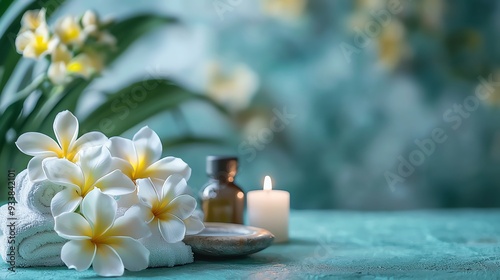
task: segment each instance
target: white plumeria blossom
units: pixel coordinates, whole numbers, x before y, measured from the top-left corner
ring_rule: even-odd
[[[24,57],[37,59],[51,53],[57,44],[57,38],[50,38],[49,31],[47,26],[44,22],[34,30],[27,30],[20,33],[16,38],[15,43],[17,52],[23,55]]]
[[[207,64],[206,68],[208,81],[207,82],[207,92],[209,97],[233,111],[237,111],[248,107],[260,84],[258,75],[245,64],[240,64],[227,68],[233,68],[231,69],[224,69],[223,65],[216,61],[212,61]]]
[[[122,167],[122,171],[133,180],[144,178],[156,178],[164,180],[169,176],[173,174],[179,174],[188,181],[191,174],[191,169],[182,159],[173,157],[167,157],[160,159],[162,154],[162,144],[158,135],[150,127],[145,126],[137,132],[131,140],[120,137],[113,137],[109,139],[107,146],[110,151],[112,156],[121,159]]]
[[[142,203],[131,207],[124,216],[130,215],[140,217],[149,224],[154,236],[158,231],[167,243],[175,243],[183,240],[186,234],[196,234],[200,232],[204,229],[204,225],[199,216],[195,211],[197,203],[195,199],[191,196],[186,194],[188,189],[186,180],[179,175],[173,175],[163,182],[158,180],[142,179],[137,180],[138,191],[138,195]]]
[[[53,216],[57,216],[63,213],[75,211],[85,197],[95,188],[100,189],[103,193],[114,196],[118,196],[134,192],[136,188],[135,184],[117,168],[108,150],[105,147],[99,146],[84,149],[81,153],[77,164],[71,162],[66,159],[54,159],[44,160],[43,165],[44,172],[50,182],[67,187],[55,195],[51,202],[51,210]]]
[[[90,78],[91,74],[99,70],[93,65],[97,63],[93,61],[94,58],[85,53],[82,53],[73,58],[72,58],[71,54],[67,48],[65,44],[58,44],[54,50],[52,56],[52,62],[48,70],[48,76],[52,83],[56,84],[61,85],[65,84],[71,81],[71,75],[80,76],[86,79]]]
[[[28,155],[33,156],[28,165],[28,173],[31,181],[40,181],[46,179],[42,167],[42,161],[48,158],[64,158],[75,163],[78,159],[78,153],[85,148],[101,145],[107,142],[107,137],[100,132],[90,132],[83,135],[77,139],[79,128],[79,123],[75,116],[70,112],[66,110],[59,113],[56,117],[53,124],[53,129],[57,139],[57,142],[48,136],[41,133],[33,132],[28,132],[21,135],[16,142],[16,145],[20,151]]]
[[[84,14],[82,18],[82,23],[83,29],[86,34],[96,34],[99,30],[99,20],[97,14],[92,10],[87,10]]]
[[[61,258],[68,267],[81,271],[86,270],[92,265],[95,272],[101,276],[122,276],[125,269],[132,271],[139,271],[148,267],[150,253],[137,239],[148,237],[150,232],[146,224],[137,217],[131,216],[123,216],[115,219],[117,208],[116,201],[111,197],[102,193],[97,189],[93,189],[84,199],[81,206],[82,215],[75,213],[65,213],[55,217],[55,230],[60,237],[70,240],[63,247],[61,251]]]
[[[43,7],[43,9],[37,10],[33,10],[25,12],[21,20],[21,31],[31,30],[33,31],[35,30],[42,25],[46,24],[46,11]]]
[[[85,39],[85,34],[82,29],[79,23],[77,18],[72,16],[66,16],[56,22],[54,29],[55,33],[62,43],[67,44],[74,44],[79,45],[83,43]]]

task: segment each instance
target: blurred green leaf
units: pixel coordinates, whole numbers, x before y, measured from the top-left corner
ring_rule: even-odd
[[[117,47],[116,51],[111,54],[109,58],[109,62],[113,61],[118,57],[134,42],[140,37],[156,28],[163,26],[168,23],[175,23],[179,22],[175,18],[157,15],[139,15],[124,20],[110,26],[109,30],[111,34],[113,34],[117,40]]]
[[[179,146],[187,145],[192,144],[202,144],[219,145],[223,145],[227,143],[224,140],[220,139],[203,137],[189,136],[181,136],[183,137],[173,138],[163,138],[161,139],[163,146],[163,150],[165,150]]]
[[[97,130],[102,131],[109,136],[119,135],[127,130],[152,116],[164,111],[174,108],[187,101],[193,100],[198,98],[197,94],[191,93],[167,80],[148,80],[134,83],[113,94],[108,94],[108,100],[99,107],[86,119],[81,123],[81,127],[87,130]],[[144,95],[140,99],[136,93],[141,90]]]
[[[174,84],[170,80],[154,79],[150,80],[140,81],[130,85],[113,94],[108,94],[108,100],[104,103],[82,122],[81,127],[85,130],[97,130],[102,131],[109,136],[119,135],[134,126],[161,112],[175,108],[185,102],[195,100],[202,100],[210,103],[222,113],[227,114],[227,111],[221,106],[215,103],[210,99],[203,95],[192,93]],[[139,92],[145,96],[136,95]]]

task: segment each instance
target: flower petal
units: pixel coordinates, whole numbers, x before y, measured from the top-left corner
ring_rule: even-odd
[[[79,151],[89,147],[92,147],[104,145],[107,143],[108,139],[103,133],[94,131],[86,133],[78,138],[73,144],[71,148],[71,149],[75,149]]]
[[[131,271],[138,271],[143,270],[147,268],[149,264],[149,257],[150,253],[148,249],[142,244],[140,242],[129,237],[115,237],[107,239],[107,244],[114,249],[121,259],[125,268]]]
[[[60,61],[56,62],[52,62],[49,67],[48,70],[48,77],[53,84],[57,85],[61,85],[65,84],[68,80],[67,78],[66,63],[62,62],[63,61]]]
[[[54,121],[53,128],[54,132],[59,143],[61,147],[64,152],[68,152],[71,144],[76,140],[78,133],[79,128],[79,124],[77,119],[70,111],[66,110],[58,113]]]
[[[124,216],[137,217],[142,221],[147,224],[151,222],[154,218],[154,216],[150,208],[140,204],[131,207],[125,212]],[[116,226],[116,224],[121,217],[116,220],[114,229]]]
[[[116,202],[111,196],[104,194],[98,189],[94,189],[86,195],[82,202],[81,207],[81,212],[89,222],[93,230],[93,235],[98,236],[105,232],[112,226],[114,221],[117,208]]]
[[[29,177],[32,182],[39,182],[47,179],[43,170],[42,163],[47,158],[43,156],[34,156],[29,162],[27,168]],[[54,156],[53,158],[49,158],[52,159],[56,159]]]
[[[51,208],[52,216],[56,217],[62,214],[62,213],[71,212],[75,211],[80,204],[82,200],[82,198],[77,192],[74,188],[68,188],[59,192],[52,198],[51,203]]]
[[[160,159],[162,151],[162,145],[160,139],[156,133],[151,129],[146,126],[141,129],[134,135],[133,140],[137,155],[138,159],[137,170],[141,170],[145,169],[159,159]]]
[[[72,269],[73,268],[79,271],[83,271],[88,269],[92,263],[94,259],[96,252],[96,245],[89,240],[71,240],[65,244],[62,248],[61,253],[61,258],[68,268]]]
[[[173,243],[178,242],[183,240],[186,232],[186,228],[182,220],[175,216],[167,213],[164,213],[159,218],[159,229],[161,234],[165,241],[169,243]]]
[[[104,244],[97,245],[97,249],[93,263],[93,268],[96,273],[101,276],[119,276],[123,275],[124,271],[124,266],[122,261],[117,252],[113,248],[109,246]]]
[[[32,40],[34,40],[34,34],[33,32],[29,30],[30,31],[25,31],[19,34],[16,38],[15,43],[16,49],[19,54],[23,54],[23,53],[25,49]]]
[[[161,201],[166,200],[170,202],[171,201],[176,197],[183,194],[186,194],[188,189],[187,182],[181,175],[175,174],[170,176],[165,181],[162,188],[162,192]]]
[[[116,219],[114,223],[112,228],[109,229],[106,233],[107,236],[127,236],[135,239],[139,239],[147,237],[151,234],[149,229],[144,219],[137,215],[130,215],[133,213],[130,213]]]
[[[186,227],[186,234],[188,235],[192,235],[200,233],[205,227],[204,224],[200,218],[196,216],[192,215],[183,221]]]
[[[166,157],[156,162],[148,167],[145,171],[141,173],[141,178],[145,178],[149,177],[154,178],[165,179],[174,174],[178,174],[182,176],[187,180],[191,177],[191,169],[182,159],[173,157]]]
[[[159,197],[151,180],[149,179],[138,179],[136,182],[138,190],[138,196],[140,200],[144,202],[147,206],[152,207],[159,201]]]
[[[121,172],[120,170],[115,170],[101,178],[96,182],[95,182],[94,186],[100,189],[104,193],[109,195],[118,196],[131,193],[135,191],[136,187],[132,180]]]
[[[125,175],[132,179],[134,174],[134,169],[131,164],[127,161],[117,157],[112,157],[112,162],[110,166],[110,170],[120,169]]]
[[[98,146],[96,147],[90,147],[84,150],[80,153],[79,160],[79,164],[82,170],[85,175],[87,185],[90,185],[94,183],[88,181],[91,178],[96,180],[104,176],[110,172],[109,168],[111,164],[112,160],[111,156],[107,148]]]
[[[79,214],[75,213],[64,213],[54,218],[55,222],[54,230],[56,231],[58,235],[66,239],[75,240],[92,239],[92,229],[89,223],[84,217]]]
[[[24,153],[31,156],[57,157],[61,150],[57,143],[52,139],[46,135],[36,132],[28,132],[21,135],[15,143],[19,150]]]
[[[79,190],[84,184],[84,176],[80,167],[66,159],[60,159],[48,158],[43,161],[42,164],[44,172],[48,179],[54,183],[59,185],[66,186],[70,188],[74,188]]]
[[[107,146],[112,156],[120,158],[130,163],[134,168],[137,164],[137,156],[133,142],[131,140],[120,137],[113,137],[108,140]]]
[[[117,201],[117,204],[119,208],[127,208],[127,209],[133,206],[134,205],[141,203],[139,200],[137,193],[137,187],[136,190],[134,192],[120,196]]]
[[[188,218],[193,212],[196,208],[197,202],[195,201],[197,200],[192,197],[188,195],[180,195],[172,200],[168,205],[167,208],[167,212],[171,214],[176,216],[182,220]]]

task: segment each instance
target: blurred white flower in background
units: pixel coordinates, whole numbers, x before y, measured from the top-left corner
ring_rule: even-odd
[[[36,59],[44,56],[45,55],[50,54],[57,44],[57,40],[55,38],[51,38],[46,24],[44,22],[34,30],[27,30],[20,33],[17,37],[15,41],[16,48],[17,52],[28,58],[32,58]]]
[[[67,16],[59,20],[55,23],[54,30],[55,33],[62,43],[69,45],[70,44],[81,45],[85,39],[85,34],[81,28],[77,18],[72,16]]]
[[[34,31],[35,30],[39,27],[43,25],[46,25],[46,12],[45,8],[40,10],[35,10],[27,11],[23,16],[21,20],[21,32],[28,30]]]
[[[379,61],[385,66],[390,69],[397,67],[402,59],[410,54],[410,51],[405,38],[405,28],[402,23],[398,19],[394,19],[385,27],[383,29],[378,39],[378,45]]]
[[[287,20],[300,18],[304,14],[307,4],[307,0],[261,0],[261,4],[263,12],[268,15],[274,17]]]
[[[66,45],[58,44],[52,55],[52,62],[48,70],[48,76],[52,83],[60,85],[66,84],[72,80],[70,76],[73,75],[82,77],[88,79],[94,73],[101,72],[103,65],[102,58],[96,54],[97,55],[90,55],[86,53],[81,53],[72,58],[72,54],[67,49]]]
[[[220,104],[225,106],[232,111],[237,111],[247,108],[259,87],[259,78],[257,74],[245,64],[238,64],[231,67],[225,67],[215,60],[207,64],[207,68],[208,84],[206,89],[208,96]]]
[[[87,36],[94,37],[98,43],[109,46],[114,47],[116,46],[116,38],[107,31],[105,30],[101,30],[102,25],[108,24],[101,21],[97,14],[91,10],[87,10],[84,14],[82,18],[82,23],[83,31]]]

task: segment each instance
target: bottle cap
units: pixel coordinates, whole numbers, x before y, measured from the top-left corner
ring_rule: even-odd
[[[238,166],[238,158],[233,156],[207,156],[206,161],[206,171],[209,176],[214,177],[233,177],[236,175]]]

